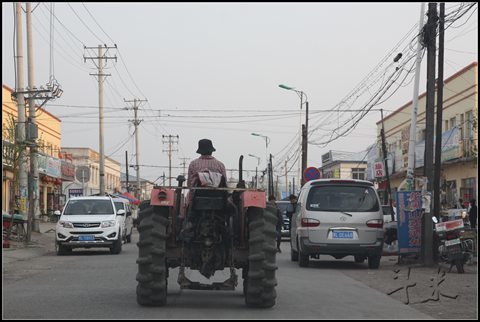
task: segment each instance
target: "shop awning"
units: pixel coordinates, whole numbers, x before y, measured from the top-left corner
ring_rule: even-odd
[[[129,202],[135,205],[139,204],[140,202],[140,200],[136,199],[134,196],[127,192],[125,192],[121,194],[115,194],[119,197],[121,197],[129,200]]]

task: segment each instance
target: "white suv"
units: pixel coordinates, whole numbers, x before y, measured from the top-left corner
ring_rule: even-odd
[[[121,216],[123,218],[122,223],[122,235],[125,240],[126,243],[130,243],[133,230],[133,222],[132,211],[130,203],[127,199],[123,198],[119,197],[121,198],[113,198],[114,203],[117,213],[117,215],[120,210],[124,210],[125,214]]]
[[[69,199],[66,204],[59,220],[56,226],[56,245],[57,255],[62,255],[70,252],[74,248],[109,247],[112,254],[119,254],[122,249],[122,226],[126,215],[125,210],[116,211],[113,199],[105,196],[89,196],[87,197],[77,197]]]

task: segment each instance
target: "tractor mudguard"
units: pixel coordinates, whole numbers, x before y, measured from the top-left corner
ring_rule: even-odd
[[[251,207],[266,208],[266,193],[263,191],[245,191],[241,196],[242,204],[243,208]]]
[[[154,206],[171,206],[171,207],[175,206],[175,189],[155,188],[154,188],[151,193],[151,199],[150,204]]]

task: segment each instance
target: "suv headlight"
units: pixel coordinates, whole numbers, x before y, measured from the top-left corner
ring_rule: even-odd
[[[59,224],[60,225],[65,228],[74,228],[73,224],[70,222],[64,221],[60,221]]]
[[[101,227],[102,228],[112,227],[115,226],[116,222],[115,220],[110,220],[112,221],[106,221],[102,222]]]

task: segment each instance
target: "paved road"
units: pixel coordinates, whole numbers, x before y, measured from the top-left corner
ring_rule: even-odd
[[[245,307],[240,278],[237,291],[204,291],[180,290],[176,281],[178,269],[172,269],[170,274],[167,306],[159,308],[140,307],[136,302],[135,288],[137,284],[135,280],[138,236],[135,235],[131,244],[123,245],[123,252],[118,255],[110,255],[106,250],[75,250],[72,256],[58,256],[51,254],[26,261],[15,262],[15,271],[8,270],[4,273],[3,296],[3,318],[10,319],[179,319],[380,319],[429,319],[430,317],[389,297],[347,276],[335,269],[315,266],[308,268],[299,268],[297,264],[290,262],[288,242],[282,245],[284,252],[278,255],[277,288],[277,305],[270,309],[253,309]],[[198,273],[186,270],[192,280],[206,281]],[[227,273],[219,272],[214,277],[215,282],[227,278]]]

